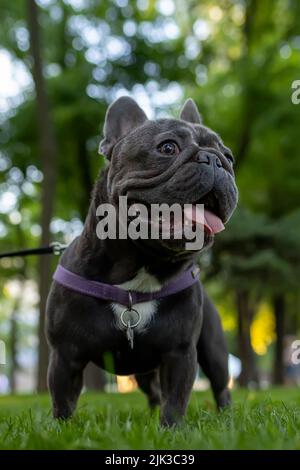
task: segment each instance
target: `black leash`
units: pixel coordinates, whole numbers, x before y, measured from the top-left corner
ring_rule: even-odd
[[[54,242],[49,245],[49,246],[30,249],[26,249],[18,251],[11,252],[5,253],[0,254],[0,259],[3,258],[19,256],[38,255],[52,254],[59,255],[67,248],[67,245],[64,245],[58,242]]]

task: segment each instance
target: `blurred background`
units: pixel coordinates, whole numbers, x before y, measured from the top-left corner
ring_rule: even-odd
[[[188,97],[194,98],[206,124],[218,132],[235,155],[237,181],[240,192],[239,206],[226,231],[217,237],[213,251],[202,254],[199,260],[204,281],[220,311],[230,350],[231,386],[268,387],[273,384],[300,384],[300,368],[290,360],[295,340],[300,339],[300,157],[299,152],[300,106],[292,103],[292,83],[300,77],[300,2],[296,0],[136,0],[1,0],[0,33],[0,252],[46,245],[55,240],[68,243],[81,232],[93,183],[104,161],[97,151],[106,108],[111,101],[123,95],[133,96],[150,117],[177,116],[183,101]],[[52,273],[58,260],[55,256],[0,259],[0,351],[4,364],[0,365],[0,393],[46,391],[47,347],[43,333],[45,302]],[[130,378],[116,380],[90,365],[86,371],[86,388],[127,391],[135,387]],[[207,386],[201,374],[196,386],[200,388]]]

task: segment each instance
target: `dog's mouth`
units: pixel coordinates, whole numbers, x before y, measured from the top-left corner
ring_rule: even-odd
[[[224,224],[220,216],[219,204],[215,195],[212,191],[192,205],[192,209],[185,209],[184,211],[186,218],[191,219],[193,222],[203,224],[205,232],[211,235],[217,234],[225,229]],[[203,210],[198,206],[203,205]]]
[[[210,192],[204,197],[194,202],[181,205],[182,210],[178,213],[171,211],[169,215],[165,217],[164,213],[160,213],[155,217],[152,212],[151,205],[144,201],[132,200],[128,201],[128,206],[135,208],[137,213],[139,213],[139,220],[158,229],[160,233],[170,232],[172,237],[181,232],[184,227],[187,229],[196,230],[197,226],[202,226],[205,233],[211,236],[220,232],[225,229],[223,222],[220,216],[218,201],[213,192]],[[147,208],[147,219],[144,218],[139,209],[141,204]]]

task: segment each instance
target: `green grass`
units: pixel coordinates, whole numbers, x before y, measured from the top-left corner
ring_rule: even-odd
[[[160,428],[157,415],[151,416],[147,409],[145,398],[138,392],[131,394],[82,394],[75,417],[67,422],[58,422],[51,419],[49,398],[45,396],[12,396],[0,398],[0,449],[7,449],[300,449],[300,389],[274,389],[264,392],[237,391],[233,393],[234,406],[219,414],[215,411],[210,392],[194,392],[192,398],[185,422],[175,430],[165,430]]]

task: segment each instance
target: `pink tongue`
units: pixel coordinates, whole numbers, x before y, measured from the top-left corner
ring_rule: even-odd
[[[208,210],[205,209],[204,211],[204,215],[206,226],[208,226],[211,230],[212,233],[218,233],[224,230],[225,228],[224,224],[223,223],[220,218]]]
[[[209,233],[214,234],[218,233],[225,229],[225,227],[221,219],[207,209],[204,209],[204,212],[195,206],[191,208],[187,208],[183,211],[186,217],[193,222],[204,225],[205,228]]]

